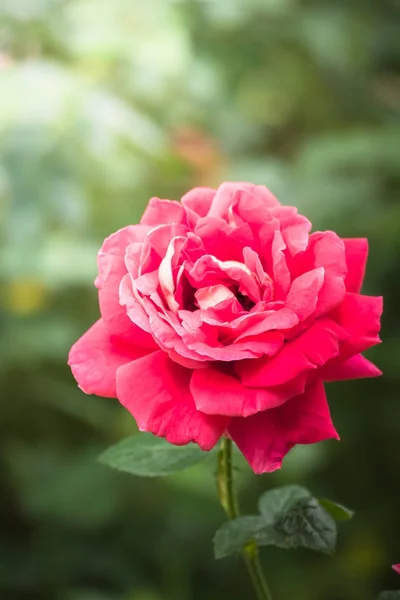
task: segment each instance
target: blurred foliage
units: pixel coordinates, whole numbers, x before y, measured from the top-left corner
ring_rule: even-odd
[[[394,0],[151,0],[0,0],[0,244],[1,305],[0,370],[2,401],[0,417],[0,596],[6,600],[207,600],[251,597],[246,576],[235,560],[213,562],[211,537],[224,520],[214,489],[212,458],[184,473],[158,481],[140,480],[99,465],[95,457],[110,444],[136,431],[134,422],[117,402],[85,396],[77,388],[65,363],[69,346],[98,315],[94,286],[96,252],[103,238],[122,225],[137,222],[149,196],[177,198],[192,185],[214,185],[227,178],[267,184],[283,202],[296,205],[320,228],[336,229],[343,236],[368,236],[372,252],[364,291],[385,296],[384,344],[369,353],[386,374],[382,380],[331,384],[328,391],[334,419],[343,441],[296,449],[278,474],[256,478],[238,458],[238,476],[244,509],[253,514],[258,495],[273,485],[292,483],[304,484],[317,496],[334,498],[356,510],[355,519],[341,527],[338,551],[333,559],[302,551],[263,550],[263,560],[278,599],[315,600],[374,600],[379,590],[394,588],[397,582],[389,567],[400,557],[400,404],[399,400],[400,324],[400,250],[399,153],[400,47],[398,40],[399,11]]]

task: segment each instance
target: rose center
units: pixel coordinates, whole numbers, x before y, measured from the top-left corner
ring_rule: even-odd
[[[245,311],[250,311],[255,305],[255,303],[247,296],[238,291],[235,294],[235,295],[237,299]]]

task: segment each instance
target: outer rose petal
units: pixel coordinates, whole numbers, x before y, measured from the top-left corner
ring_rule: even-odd
[[[355,238],[351,239],[343,239],[345,247],[345,253],[348,271],[345,281],[346,287],[349,292],[359,293],[361,289],[364,277],[368,253],[368,240],[365,238]]]
[[[182,445],[194,441],[204,450],[210,450],[217,442],[229,423],[229,418],[207,415],[196,410],[193,399],[189,390],[191,371],[170,360],[164,352],[159,351],[127,364],[118,370],[117,379],[117,393],[120,401],[134,417],[141,431],[149,431],[158,436],[165,437],[171,444]]]
[[[149,321],[149,318],[142,305],[134,294],[134,289],[131,277],[127,273],[121,281],[119,292],[120,292],[120,301],[122,306],[124,306],[127,314],[131,320],[135,324],[145,332],[151,332]],[[153,341],[152,335],[147,336]],[[156,344],[154,341],[154,345],[156,348]]]
[[[320,370],[319,374],[324,381],[336,381],[361,378],[368,378],[380,376],[383,373],[375,365],[360,354],[354,356],[343,362],[339,362],[335,359],[326,365]]]
[[[323,232],[315,232],[310,235],[307,249],[302,253],[297,254],[294,260],[293,271],[292,275],[296,276],[317,267],[324,267],[326,273],[343,278],[347,275],[347,268],[344,243],[338,235],[331,231],[325,231]]]
[[[320,319],[295,340],[287,342],[276,356],[262,358],[252,361],[242,361],[238,363],[236,369],[244,386],[255,388],[269,387],[283,384],[295,378],[301,374],[322,366],[329,360],[339,354],[339,338],[344,334],[336,324],[328,319]]]
[[[164,225],[170,223],[186,224],[186,215],[183,206],[176,201],[164,200],[155,197],[150,199],[147,207],[141,219],[141,224],[151,226]]]
[[[245,388],[237,378],[225,373],[213,366],[194,371],[191,380],[190,387],[197,409],[209,414],[221,414],[233,416],[247,417],[256,413],[279,406],[291,398],[304,392],[307,376],[301,376],[283,385],[267,389],[255,389]]]
[[[240,182],[225,182],[219,186],[216,193],[209,211],[209,216],[225,218],[229,220],[229,212],[237,202],[241,217],[247,222],[258,222],[262,223],[266,215],[266,208],[273,206],[280,206],[279,202],[268,189],[264,186]]]
[[[205,217],[209,210],[216,191],[217,190],[205,187],[196,187],[191,190],[181,198],[181,202],[186,212],[188,223],[192,228],[199,218]]]
[[[99,290],[99,299],[100,309],[105,325],[110,333],[124,339],[128,342],[133,339],[136,343],[151,347],[155,346],[151,336],[140,332],[127,316],[125,308],[121,306],[119,293],[120,283],[127,271],[124,259],[127,247],[131,244],[142,241],[150,228],[140,225],[135,225],[121,229],[106,239],[98,255],[98,264],[99,274],[95,283]],[[142,339],[136,339],[139,333]]]
[[[281,467],[283,458],[296,444],[309,444],[332,438],[338,439],[338,435],[332,423],[324,389],[322,382],[319,380],[307,388],[303,394],[287,402],[280,407],[262,412],[247,418],[233,418],[228,429],[230,435],[237,445],[256,474],[273,471]]]
[[[104,322],[101,318],[73,345],[70,351],[68,363],[79,386],[85,393],[108,397],[116,397],[116,372],[119,367],[131,361],[144,355],[149,350],[123,344],[114,338],[110,338],[106,330]]]
[[[278,207],[281,208],[281,205],[274,195],[264,186],[247,186],[245,190],[242,186],[237,195],[237,200],[236,204],[233,208],[233,210],[245,223],[260,225],[271,218],[270,214],[270,210]]]
[[[380,328],[380,318],[383,306],[383,301],[382,297],[377,297],[365,296],[351,293],[347,293],[345,298],[341,304],[331,313],[332,318],[349,334],[349,339],[341,345],[340,352],[340,356],[343,360],[364,351],[380,342],[379,334]]]
[[[105,286],[113,284],[114,276],[120,278],[126,273],[126,269],[124,260],[126,249],[132,243],[142,242],[151,228],[141,225],[132,225],[121,229],[106,238],[98,254],[97,258],[99,274],[95,282],[96,287],[101,289]]]

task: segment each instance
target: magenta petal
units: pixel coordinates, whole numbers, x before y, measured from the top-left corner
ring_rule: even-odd
[[[252,361],[242,361],[236,365],[236,369],[243,384],[247,387],[263,388],[283,384],[305,372],[321,367],[329,360],[339,354],[339,341],[344,333],[335,323],[327,319],[319,319],[311,327],[294,340],[287,342],[276,356],[262,358]]]
[[[326,273],[325,272],[324,282],[318,295],[318,299],[316,307],[316,316],[318,317],[327,314],[342,302],[346,294],[346,287],[343,278]]]
[[[191,370],[185,368],[170,360],[164,352],[159,351],[132,362],[118,370],[117,379],[117,393],[120,401],[134,417],[140,430],[150,432],[161,437],[165,437],[171,444],[182,445],[194,441],[204,450],[209,450],[216,444],[229,422],[229,418],[207,415],[197,410],[189,389]]]
[[[316,308],[319,293],[324,283],[324,270],[322,266],[311,271],[309,271],[298,277],[293,281],[286,299],[286,306],[293,310],[298,316],[301,321],[313,314]]]
[[[364,277],[368,254],[368,240],[365,238],[352,238],[343,240],[345,247],[345,253],[348,271],[345,281],[346,287],[349,292],[359,293],[361,289]]]
[[[291,277],[287,264],[284,252],[286,248],[286,246],[281,233],[278,229],[274,234],[271,251],[272,259],[272,268],[275,285],[275,300],[281,300],[285,299],[290,287]]]
[[[338,362],[338,359],[334,359],[331,364],[329,363],[322,368],[319,373],[321,377],[324,381],[336,381],[352,379],[377,377],[383,374],[375,365],[360,354],[354,356],[343,362]]]
[[[340,277],[345,277],[347,273],[347,267],[345,255],[345,249],[344,244],[337,234],[331,231],[330,231],[312,233],[309,239],[309,250],[312,254],[314,258],[314,266],[317,267],[321,266],[324,267],[327,273]]]
[[[291,398],[303,392],[306,384],[306,376],[302,376],[283,385],[267,389],[255,389],[245,388],[238,379],[222,371],[213,365],[206,368],[194,371],[191,380],[190,387],[197,409],[209,414],[221,414],[225,415],[247,417],[256,413],[279,406]]]
[[[194,230],[196,235],[201,239],[206,254],[210,254],[221,260],[233,260],[242,261],[243,257],[243,250],[244,246],[251,246],[254,242],[254,236],[248,224],[235,228],[230,227],[225,220],[218,217],[208,217],[198,219]]]
[[[183,206],[176,201],[164,200],[155,197],[151,198],[141,219],[141,224],[151,226],[164,225],[169,223],[186,224],[186,215]]]
[[[280,407],[262,412],[246,418],[233,418],[228,428],[228,432],[243,454],[256,474],[273,471],[281,467],[284,456],[297,444],[310,444],[331,438],[338,439],[338,435],[332,423],[324,389],[323,383],[319,380],[307,388],[304,393],[288,401]]]
[[[309,236],[308,248],[302,253],[297,254],[294,259],[293,270],[292,274],[297,275],[318,267],[324,267],[326,273],[338,277],[345,278],[347,274],[347,268],[344,243],[338,235],[331,231],[326,231],[322,232],[315,232]]]
[[[382,297],[374,297],[355,294],[351,293],[347,293],[343,302],[330,314],[349,335],[349,339],[341,345],[340,352],[341,359],[345,359],[364,351],[373,346],[380,343],[379,333],[380,329],[380,318],[383,307],[383,301]]]
[[[250,337],[261,336],[267,332],[272,332],[274,329],[280,331],[289,329],[296,326],[299,322],[298,316],[290,309],[285,307],[274,311],[269,311],[254,313],[247,313],[242,317],[237,317],[238,328],[232,327],[233,331],[239,330],[235,341],[239,341]],[[231,326],[235,325],[235,321],[233,321]]]
[[[108,397],[116,397],[116,372],[119,367],[147,353],[146,349],[126,345],[108,335],[103,319],[99,319],[73,346],[70,351],[68,363],[79,386],[85,393]]]

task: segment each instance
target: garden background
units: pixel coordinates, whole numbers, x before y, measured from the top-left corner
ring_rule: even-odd
[[[312,220],[315,229],[335,229],[341,236],[370,238],[370,258],[364,292],[384,296],[383,343],[367,354],[386,373],[381,379],[329,384],[328,393],[334,421],[343,440],[293,450],[279,473],[255,477],[239,458],[237,475],[243,509],[254,513],[258,495],[275,484],[301,483],[318,496],[333,498],[357,511],[355,519],[340,526],[338,552],[332,559],[305,551],[262,550],[263,563],[278,600],[375,600],[380,589],[400,587],[389,565],[400,560],[400,203],[399,198],[400,128],[399,119],[400,83],[399,4],[394,0],[59,0],[0,0],[0,159],[1,281],[0,390],[0,597],[9,600],[243,600],[252,594],[239,558],[214,562],[211,537],[225,518],[215,496],[212,460],[170,478],[145,480],[118,473],[96,462],[97,455],[111,444],[137,431],[133,419],[116,401],[86,396],[78,389],[66,364],[69,347],[99,315],[94,285],[96,254],[104,237],[127,223],[136,223],[150,196],[178,198],[193,185],[217,185],[224,180],[246,180],[267,185],[285,203],[295,205]]]

